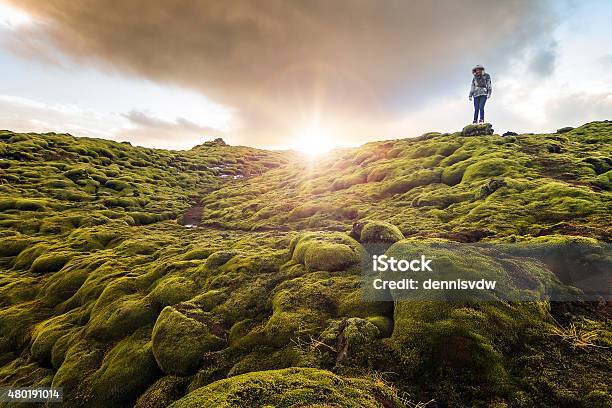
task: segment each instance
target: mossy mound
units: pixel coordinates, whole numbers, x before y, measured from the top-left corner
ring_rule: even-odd
[[[159,369],[153,356],[150,338],[150,327],[135,332],[134,334],[118,343],[103,359],[100,368],[91,375],[90,401],[88,405],[94,407],[125,406],[134,402],[160,374]]]
[[[360,263],[360,253],[358,243],[347,236],[342,234],[323,234],[319,235],[315,234],[307,234],[295,239],[291,246],[293,247],[292,258],[295,262],[303,263],[309,271],[319,270],[328,271],[335,271],[342,270]]]
[[[280,408],[287,407],[312,407],[339,406],[349,408],[390,408],[403,406],[393,390],[381,382],[369,379],[340,377],[327,371],[308,368],[290,368],[282,370],[249,373],[216,382],[192,392],[170,406],[174,408],[181,408],[211,406],[222,408],[237,407],[272,406]]]
[[[361,230],[360,237],[359,235],[360,242],[367,243],[393,243],[404,239],[404,236],[400,230],[394,225],[386,222],[376,221],[369,221],[364,224]]]
[[[158,364],[165,373],[181,375],[193,374],[200,364],[204,353],[218,350],[225,345],[225,334],[222,327],[215,323],[212,317],[186,305],[179,305],[175,307],[166,306],[159,316],[154,326],[152,335],[153,353]]]
[[[38,257],[32,264],[30,268],[30,272],[33,273],[38,274],[56,272],[58,271],[70,260],[71,256],[70,254],[59,254],[55,253],[47,255]]]
[[[484,123],[480,124],[471,124],[464,127],[461,133],[462,136],[471,136],[488,135],[492,135],[494,131],[490,123]]]

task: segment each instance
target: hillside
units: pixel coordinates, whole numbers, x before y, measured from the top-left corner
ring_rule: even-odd
[[[592,295],[597,288],[587,279],[597,271],[609,274],[612,264],[612,122],[603,121],[553,133],[508,136],[429,133],[415,138],[375,142],[311,159],[292,153],[231,146],[218,139],[184,151],[149,149],[116,142],[57,134],[0,133],[0,386],[62,386],[65,406],[213,407],[410,407],[433,400],[428,406],[533,407],[612,407],[610,380],[612,333],[610,301]],[[425,248],[453,261],[460,272],[479,266],[510,280],[520,275],[544,293],[580,292],[587,301],[559,302],[543,300],[514,303],[500,297],[485,301],[443,302],[363,299],[360,260],[367,242],[384,241],[396,252]],[[583,272],[577,289],[566,287],[574,270]],[[497,245],[495,251],[477,245]]]

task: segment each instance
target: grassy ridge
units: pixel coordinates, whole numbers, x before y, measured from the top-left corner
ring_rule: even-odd
[[[608,377],[612,336],[606,308],[542,302],[364,302],[361,295],[359,258],[365,241],[397,242],[393,250],[420,245],[433,248],[440,242],[520,242],[529,247],[541,245],[560,255],[568,243],[579,243],[591,253],[604,258],[611,233],[609,219],[612,208],[612,122],[594,122],[564,133],[505,137],[430,133],[417,138],[371,143],[355,149],[341,149],[313,162],[289,152],[273,152],[209,142],[184,152],[147,149],[121,143],[56,134],[0,133],[0,386],[63,386],[66,406],[117,406],[164,407],[176,401],[176,406],[350,406],[399,407],[434,398],[442,406],[605,406],[611,403]],[[559,266],[533,263],[527,256],[501,261],[491,254],[444,249],[444,256],[458,260],[458,269],[487,264],[504,277],[520,272],[543,285],[559,284]],[[177,220],[193,205],[203,208],[199,228],[184,228]]]

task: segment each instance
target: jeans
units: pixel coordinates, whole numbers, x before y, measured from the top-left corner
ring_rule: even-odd
[[[480,115],[480,119],[484,121],[484,108],[487,98],[486,94],[481,96],[478,96],[473,98],[474,104],[474,117],[472,121],[477,122],[478,118],[479,113]]]

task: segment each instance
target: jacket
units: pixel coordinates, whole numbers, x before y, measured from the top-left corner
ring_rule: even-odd
[[[469,96],[472,97],[476,97],[485,95],[490,98],[492,92],[492,88],[490,75],[488,73],[484,73],[480,76],[474,75],[473,80],[472,78],[471,88]]]

